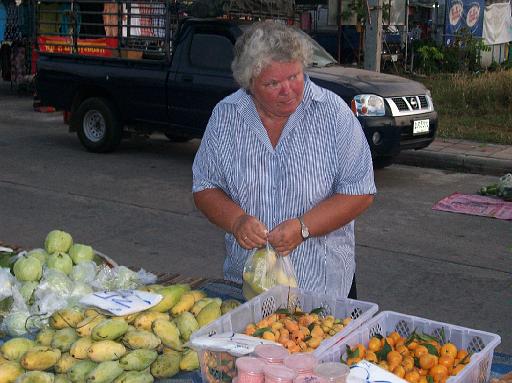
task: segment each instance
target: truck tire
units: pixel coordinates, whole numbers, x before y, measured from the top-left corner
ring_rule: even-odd
[[[115,109],[111,102],[104,98],[93,97],[84,100],[79,106],[73,116],[72,126],[77,132],[78,137],[83,146],[89,151],[99,153],[111,152],[119,146],[122,136],[122,125]]]

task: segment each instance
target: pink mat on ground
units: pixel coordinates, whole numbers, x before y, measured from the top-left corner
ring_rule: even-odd
[[[434,210],[473,215],[489,217],[506,220],[512,220],[512,202],[504,201],[498,198],[478,195],[469,195],[461,194],[456,192],[438,201],[432,208]]]

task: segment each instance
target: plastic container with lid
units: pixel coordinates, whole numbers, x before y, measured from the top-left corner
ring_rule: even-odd
[[[266,363],[262,360],[258,358],[254,357],[241,357],[236,360],[237,376],[237,383],[262,383],[265,381],[264,372],[264,368],[266,367]]]
[[[254,355],[259,358],[263,359],[267,364],[283,364],[284,359],[289,355],[288,350],[282,346],[277,344],[262,344],[256,346],[254,350]]]
[[[265,383],[293,383],[294,378],[296,377],[296,373],[292,370],[288,368],[283,365],[266,365],[265,370]]]
[[[300,375],[295,378],[293,383],[329,383],[327,379],[323,377],[312,374],[310,375]],[[236,382],[231,382],[234,383]]]
[[[310,353],[296,353],[288,356],[284,359],[284,365],[289,368],[295,371],[299,375],[313,375],[314,370],[318,362],[316,357]]]
[[[329,383],[345,383],[348,376],[350,372],[350,368],[346,365],[338,362],[329,362],[323,363],[317,365],[314,371],[315,375],[320,376],[326,378]]]

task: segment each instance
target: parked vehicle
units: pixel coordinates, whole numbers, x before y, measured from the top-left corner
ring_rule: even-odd
[[[165,33],[152,45],[138,45],[138,49],[126,43],[130,36],[121,36],[121,27],[113,47],[106,47],[112,51],[109,58],[88,55],[81,49],[80,36],[71,40],[68,52],[56,53],[40,47],[36,85],[37,93],[43,104],[70,112],[69,122],[71,131],[75,131],[84,147],[93,152],[107,152],[115,150],[123,137],[133,134],[149,134],[162,131],[171,140],[179,142],[195,138],[201,138],[213,108],[220,100],[238,88],[231,74],[230,66],[233,56],[233,44],[247,25],[234,20],[185,18],[174,33]],[[313,64],[305,71],[314,82],[338,94],[352,109],[361,123],[377,166],[392,164],[392,160],[402,149],[419,149],[427,146],[433,141],[437,127],[437,117],[430,93],[423,85],[405,78],[341,66],[318,44],[311,39],[315,47]]]

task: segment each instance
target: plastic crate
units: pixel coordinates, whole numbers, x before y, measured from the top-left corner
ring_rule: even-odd
[[[255,323],[279,309],[291,306],[298,306],[304,311],[308,312],[316,308],[323,307],[325,315],[331,315],[342,319],[348,317],[353,319],[350,323],[334,336],[323,341],[313,353],[317,357],[321,352],[334,344],[371,318],[378,310],[378,305],[374,303],[344,298],[335,297],[284,286],[276,286],[257,296],[197,331],[191,337],[206,336],[228,332],[234,332],[243,333],[248,323]]]
[[[339,342],[328,349],[324,348],[318,357],[321,362],[340,361],[341,357],[346,358],[346,345],[353,346],[358,343],[367,345],[370,338],[377,334],[385,336],[396,330],[402,337],[407,337],[415,331],[438,337],[444,332],[444,341],[454,343],[458,349],[462,348],[473,354],[469,363],[459,374],[448,379],[446,383],[485,383],[489,379],[494,350],[501,341],[501,337],[495,334],[413,316],[390,311],[384,311],[379,313]]]

